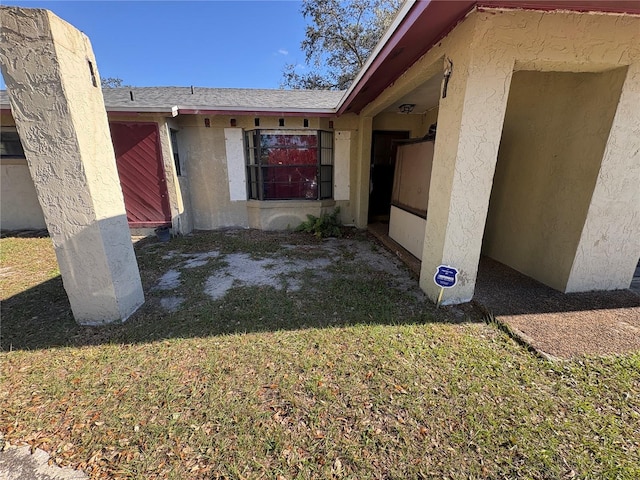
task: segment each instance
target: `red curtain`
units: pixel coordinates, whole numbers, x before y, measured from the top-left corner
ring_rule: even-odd
[[[264,199],[317,199],[318,188],[317,175],[318,177],[317,139],[316,135],[262,135],[261,140],[261,146],[264,186]]]

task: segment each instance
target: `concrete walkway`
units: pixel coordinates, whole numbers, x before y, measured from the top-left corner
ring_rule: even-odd
[[[636,270],[630,288],[626,290],[564,294],[487,257],[481,257],[473,304],[486,314],[491,314],[499,322],[507,326],[512,333],[545,357],[551,359],[569,359],[587,355],[614,355],[640,351],[640,262]],[[369,224],[369,231],[388,249],[396,254],[418,276],[420,271],[420,261],[388,237],[388,224]]]
[[[16,447],[14,446],[8,446],[2,451],[0,451],[0,480],[82,480],[90,478],[83,472],[69,468],[63,468],[48,465],[49,455],[45,451],[38,449],[32,454],[29,446]]]
[[[511,332],[548,358],[569,359],[585,356],[606,356],[623,354],[640,351],[640,295],[633,290],[601,291],[564,294],[487,257],[482,257],[480,265],[474,301],[495,316],[496,320],[508,326]]]

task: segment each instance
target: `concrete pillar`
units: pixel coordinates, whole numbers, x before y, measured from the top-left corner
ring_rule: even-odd
[[[369,116],[360,116],[358,128],[358,158],[356,182],[355,213],[355,223],[357,228],[366,228],[368,221],[368,209],[370,189],[370,176],[371,154],[372,132],[373,118]]]
[[[469,301],[473,296],[485,224],[513,67],[513,60],[505,57],[492,58],[490,53],[477,49],[473,52],[468,49],[450,59],[453,63],[453,71],[448,85],[446,98],[440,100],[437,137],[436,138],[420,279],[420,286],[433,301],[437,300],[440,289],[432,280],[439,264],[445,264],[457,268],[459,273],[457,286],[444,291],[442,304],[454,304]]]
[[[586,218],[567,284],[566,292],[624,289],[630,286],[640,252],[640,193],[640,62],[629,66],[610,132]]]
[[[133,251],[96,64],[89,40],[84,34],[46,10],[9,7],[1,7],[1,32],[0,61],[18,131],[57,257],[63,281],[76,321],[85,325],[101,324],[126,319],[145,301],[136,259]]]

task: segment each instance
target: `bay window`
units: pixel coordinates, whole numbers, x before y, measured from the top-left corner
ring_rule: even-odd
[[[249,199],[266,200],[280,200],[301,199],[313,200],[330,199],[333,195],[333,133],[328,131],[290,130],[252,130],[245,133],[247,180]]]

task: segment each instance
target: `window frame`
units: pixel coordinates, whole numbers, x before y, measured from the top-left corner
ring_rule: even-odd
[[[0,158],[3,160],[26,160],[26,155],[25,155],[23,146],[16,127],[14,126],[2,126],[0,129],[0,144],[4,144],[7,133],[11,134],[11,136],[15,136],[15,140],[11,140],[12,144],[17,144],[21,153],[13,154],[2,154],[2,148],[0,145]]]
[[[176,171],[176,176],[183,176],[182,167],[180,159],[179,152],[178,134],[179,130],[174,128],[169,127],[169,139],[170,141],[172,154],[174,162],[174,167]]]
[[[334,193],[333,179],[335,168],[335,161],[334,157],[335,147],[334,132],[329,130],[257,129],[244,130],[244,143],[247,195],[247,200],[270,201],[317,201],[333,199]],[[316,162],[312,164],[270,165],[264,162],[263,148],[261,139],[262,135],[287,135],[314,136],[316,140]],[[292,168],[316,168],[316,173],[314,178],[316,193],[314,197],[300,196],[277,198],[265,198],[265,171],[269,169]],[[276,145],[271,147],[280,150],[306,150],[310,147],[304,146]],[[292,185],[291,179],[288,184]]]

